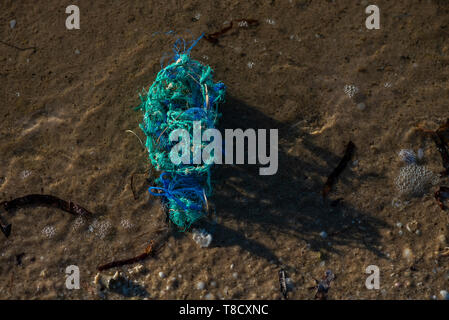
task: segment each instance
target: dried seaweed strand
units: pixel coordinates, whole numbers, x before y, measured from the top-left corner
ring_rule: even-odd
[[[322,190],[323,199],[324,198],[326,198],[336,180],[345,168],[351,159],[355,149],[355,144],[351,141],[350,141],[347,146],[343,157],[338,165],[328,177],[328,178]]]
[[[86,215],[90,216],[92,213],[77,204],[70,201],[66,201],[59,198],[55,196],[50,195],[36,194],[32,194],[21,197],[8,201],[4,201],[0,203],[0,207],[3,206],[6,211],[24,207],[29,206],[39,205],[55,207],[74,215]]]
[[[250,26],[255,26],[259,25],[259,24],[258,20],[252,19],[241,19],[237,20],[232,20],[228,26],[214,33],[205,35],[204,39],[214,44],[217,44],[220,37],[221,37],[226,33],[230,31],[233,27],[234,23],[237,23],[238,26],[242,28],[246,28]]]
[[[124,265],[133,264],[143,260],[150,256],[155,256],[156,251],[160,250],[170,234],[169,229],[162,229],[156,232],[167,231],[156,241],[152,240],[143,253],[135,257],[121,260],[116,260],[109,263],[98,266],[97,269],[99,271],[103,271],[111,268],[123,266]],[[158,245],[155,244],[158,243]]]
[[[0,208],[3,207],[5,211],[11,210],[28,206],[40,205],[54,207],[75,215],[91,216],[93,214],[77,204],[70,201],[68,202],[57,197],[50,195],[35,194],[31,194],[8,201],[0,202]],[[0,219],[0,227],[5,236],[8,237],[10,236],[12,224],[6,224]]]
[[[149,256],[153,254],[154,244],[154,240],[153,242],[152,240],[143,253],[135,257],[127,259],[121,260],[112,261],[112,262],[102,265],[98,266],[97,270],[99,271],[103,271],[111,268],[123,266],[124,265],[133,264],[137,262],[141,261],[145,259]]]

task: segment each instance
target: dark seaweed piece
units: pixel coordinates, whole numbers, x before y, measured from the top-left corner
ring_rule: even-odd
[[[445,124],[444,124],[437,129],[432,137],[435,142],[437,146],[438,151],[440,152],[445,170],[442,174],[444,176],[448,176],[449,174],[449,122],[449,118],[448,118]]]
[[[351,141],[350,141],[347,146],[343,157],[338,165],[328,177],[328,178],[322,190],[323,199],[324,198],[326,198],[336,180],[345,168],[351,159],[355,149],[355,144]]]
[[[135,257],[121,260],[117,260],[97,267],[97,270],[100,271],[106,270],[112,268],[135,263],[143,260],[150,256],[153,256],[163,245],[167,239],[170,234],[169,230],[164,228],[156,232],[167,231],[161,235],[157,241],[152,240],[143,253]]]
[[[320,281],[315,280],[317,284],[316,288],[317,290],[315,297],[316,300],[327,300],[328,296],[328,292],[330,288],[331,282],[337,277],[329,270],[327,270],[322,280]]]
[[[335,207],[339,205],[344,199],[345,198],[338,198],[334,200],[329,204],[333,207]]]
[[[218,39],[233,28],[234,23],[238,23],[236,24],[241,28],[247,28],[251,26],[255,26],[259,25],[259,24],[258,20],[252,19],[241,19],[237,20],[233,20],[228,24],[230,25],[222,29],[221,30],[211,34],[205,34],[204,39],[214,44],[218,44]]]
[[[35,194],[31,194],[8,201],[0,202],[0,208],[3,207],[5,211],[13,210],[19,208],[30,206],[40,205],[45,206],[55,207],[62,210],[74,215],[79,215],[90,216],[93,214],[77,204],[70,201],[68,202],[57,197],[51,195]],[[1,232],[2,231],[6,237],[9,237],[11,230],[12,225],[10,224],[6,225],[0,221]]]
[[[440,185],[439,191],[438,189],[435,193],[435,198],[441,209],[444,210],[448,209],[449,208],[445,205],[445,201],[449,200],[449,187],[441,186]]]
[[[154,243],[152,240],[151,242],[147,247],[143,253],[135,257],[127,259],[121,260],[112,261],[112,262],[102,265],[98,266],[97,270],[100,271],[106,270],[112,268],[135,263],[141,261],[145,259],[149,256],[153,254]]]
[[[75,215],[86,215],[90,216],[92,213],[77,204],[70,201],[68,202],[57,197],[51,195],[35,194],[31,194],[18,198],[8,201],[4,201],[0,203],[0,206],[3,206],[6,211],[24,207],[29,206],[41,205],[46,206],[55,207],[62,210]]]
[[[279,276],[280,290],[282,294],[285,299],[288,299],[288,289],[286,281],[286,274],[285,270],[281,269],[280,271],[279,269]]]

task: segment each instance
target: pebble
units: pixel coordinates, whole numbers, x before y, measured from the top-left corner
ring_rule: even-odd
[[[419,150],[418,148],[417,157],[419,160],[422,160],[424,156],[424,151],[421,147]]]
[[[209,300],[213,300],[214,298],[213,294],[209,293],[205,295],[205,299]]]
[[[213,281],[210,283],[211,287],[217,287],[217,285],[216,281]]]
[[[10,28],[13,29],[16,25],[16,20],[11,20],[10,23]]]
[[[234,279],[238,278],[238,273],[236,272],[235,272],[232,274],[233,278],[236,278]]]
[[[80,54],[80,50],[78,49],[76,49],[75,52],[75,54],[79,55]]]
[[[327,238],[328,235],[327,234],[325,231],[322,231],[320,234],[321,237],[323,238]]]
[[[203,290],[207,287],[206,286],[205,282],[201,281],[197,283],[196,288],[199,290]]]
[[[160,274],[158,274],[161,279],[162,277],[162,279],[166,277],[165,273],[161,272],[158,273]]]
[[[445,290],[441,290],[440,293],[441,298],[444,300],[449,300],[449,292]]]
[[[358,104],[357,103],[357,108],[362,111],[366,108],[365,102],[364,104],[363,102]]]
[[[413,255],[411,249],[407,248],[406,247],[403,251],[403,257],[408,260],[411,260]]]

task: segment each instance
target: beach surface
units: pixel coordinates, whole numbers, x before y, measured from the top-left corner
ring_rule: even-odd
[[[449,245],[448,212],[440,208],[433,195],[440,185],[448,185],[447,178],[437,178],[443,168],[440,155],[432,139],[414,129],[419,125],[435,131],[449,116],[449,4],[445,1],[376,1],[381,13],[380,30],[368,30],[365,25],[367,1],[229,1],[93,1],[75,1],[65,4],[55,0],[43,2],[3,0],[0,9],[0,202],[30,194],[50,194],[76,203],[91,211],[94,217],[80,218],[52,207],[32,206],[7,212],[0,208],[0,217],[13,227],[8,239],[0,234],[0,299],[281,299],[278,271],[284,269],[289,279],[289,299],[314,299],[316,282],[330,269],[336,276],[329,291],[329,299],[440,299],[440,290],[449,290],[449,256],[442,254]],[[127,130],[145,138],[139,127],[143,113],[135,110],[142,89],[148,90],[161,68],[161,58],[172,54],[174,41],[181,36],[188,40],[223,29],[231,20],[256,19],[260,25],[247,28],[236,27],[221,37],[217,46],[203,39],[192,49],[191,57],[212,67],[215,80],[227,84],[226,104],[221,105],[220,128],[279,129],[279,167],[276,175],[259,176],[259,165],[217,165],[213,172],[214,194],[209,200],[215,214],[198,226],[212,233],[213,240],[209,248],[200,248],[192,239],[192,232],[172,232],[155,255],[139,263],[101,272],[103,278],[121,271],[130,284],[129,290],[100,288],[97,266],[138,255],[168,227],[160,200],[146,191],[156,175],[138,138]],[[436,177],[417,196],[401,195],[395,182],[404,164],[397,155],[402,149],[423,150],[421,164]],[[325,200],[321,192],[327,178],[343,156],[349,140],[356,145],[355,153]],[[80,30],[67,30],[65,8],[72,3],[80,7]],[[365,269],[372,264],[380,269],[380,289],[367,290]],[[80,268],[80,290],[66,288],[66,268],[72,264]],[[351,98],[351,87],[358,92]]]

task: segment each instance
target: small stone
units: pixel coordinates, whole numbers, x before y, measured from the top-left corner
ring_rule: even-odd
[[[234,279],[238,278],[238,273],[236,272],[235,272],[232,274],[233,278],[236,278]]]
[[[197,283],[196,288],[199,290],[203,290],[207,287],[206,286],[205,282],[201,281]]]
[[[205,295],[205,299],[209,300],[213,300],[214,299],[214,295],[210,293],[209,293]]]
[[[403,251],[403,257],[408,260],[411,260],[413,258],[413,254],[410,248],[405,248]]]
[[[324,231],[323,230],[320,234],[320,235],[323,239],[326,238],[327,238],[328,234]]]
[[[366,107],[365,103],[361,102],[362,103],[357,104],[357,108],[362,111],[363,111]]]
[[[79,55],[80,54],[80,50],[78,49],[76,49],[75,52],[75,54]]]
[[[230,267],[231,271],[234,267],[234,264],[231,264]]]
[[[160,274],[158,274],[160,278],[164,279],[166,277],[165,273],[161,272],[158,273]]]
[[[422,160],[424,156],[424,151],[421,147],[419,150],[418,148],[417,157],[419,160]]]
[[[444,300],[449,300],[449,295],[448,291],[444,290],[441,290],[440,293],[441,298]]]
[[[11,20],[10,23],[10,28],[13,29],[16,25],[16,20]]]
[[[212,286],[210,287],[217,287],[217,285],[216,281],[211,281],[210,285]]]

